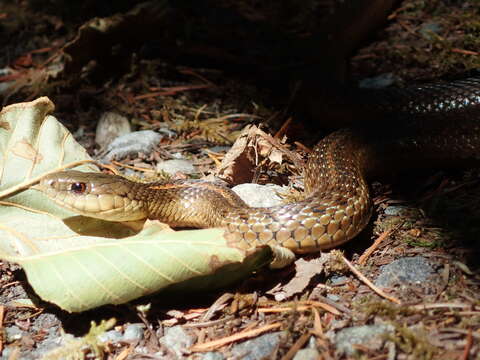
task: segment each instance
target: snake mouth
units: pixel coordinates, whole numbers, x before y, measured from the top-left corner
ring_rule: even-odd
[[[46,176],[34,188],[42,192],[57,204],[74,212],[86,216],[112,221],[132,221],[144,219],[148,216],[144,210],[143,202],[132,198],[128,196],[128,192],[117,182],[112,184],[112,177],[101,174],[89,173],[85,173],[77,171],[70,171],[66,172],[60,172]]]

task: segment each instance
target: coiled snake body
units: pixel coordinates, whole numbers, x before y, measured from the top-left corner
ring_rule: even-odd
[[[398,90],[368,93],[368,99],[375,101],[376,110],[384,114],[384,123],[364,124],[334,132],[319,142],[310,156],[304,170],[307,197],[304,201],[268,208],[250,208],[231,191],[218,185],[202,182],[192,184],[182,182],[164,183],[160,182],[144,184],[131,181],[119,176],[73,171],[58,172],[44,178],[37,187],[58,204],[84,215],[115,221],[126,221],[146,218],[157,219],[175,226],[188,227],[224,227],[237,245],[245,248],[261,244],[279,245],[300,254],[334,247],[355,237],[368,223],[372,211],[367,180],[377,173],[389,172],[391,168],[413,168],[435,165],[446,166],[480,158],[480,76],[448,83],[439,83]]]

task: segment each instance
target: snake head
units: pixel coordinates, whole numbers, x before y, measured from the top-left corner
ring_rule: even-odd
[[[82,215],[112,221],[131,221],[143,219],[147,217],[142,201],[134,197],[136,186],[141,185],[126,179],[120,176],[109,175],[100,173],[89,173],[71,170],[59,172],[48,175],[41,179],[39,183],[34,188],[42,192],[57,204],[74,212]]]

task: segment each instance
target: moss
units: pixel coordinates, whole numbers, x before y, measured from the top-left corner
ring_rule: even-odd
[[[437,240],[430,240],[426,239],[426,240],[410,236],[407,236],[404,240],[408,245],[413,246],[426,248],[433,249],[437,248],[442,247],[444,246],[444,242],[440,240],[436,241]]]
[[[332,250],[330,253],[330,257],[326,264],[325,265],[325,270],[329,272],[340,273],[342,274],[346,273],[350,271],[348,267],[343,260],[343,253],[339,250]]]
[[[107,320],[102,320],[99,325],[92,321],[90,330],[86,335],[80,338],[75,338],[66,340],[64,345],[46,354],[42,359],[47,359],[51,360],[60,359],[69,359],[73,360],[86,358],[86,354],[89,352],[93,355],[95,359],[99,359],[103,358],[104,348],[105,344],[97,337],[110,329],[115,325],[116,321],[114,318]]]
[[[413,311],[405,307],[397,305],[387,301],[382,301],[375,300],[371,301],[367,301],[362,304],[360,303],[355,304],[355,311],[361,312],[367,317],[371,317],[380,316],[387,319],[394,320],[400,315],[406,316],[413,314]]]
[[[428,340],[428,334],[423,329],[419,328],[414,330],[406,325],[398,326],[400,325],[394,325],[396,330],[394,335],[387,335],[387,339],[394,342],[400,349],[402,351],[408,354],[411,354],[412,358],[419,360],[429,360],[433,358],[437,349]]]

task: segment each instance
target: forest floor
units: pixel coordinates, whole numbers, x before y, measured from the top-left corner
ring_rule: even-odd
[[[329,270],[319,274],[310,270],[320,262],[316,255],[305,257],[283,270],[261,270],[242,283],[226,289],[168,299],[159,295],[135,301],[133,305],[151,303],[151,308],[146,314],[131,304],[104,307],[78,314],[68,314],[54,305],[39,301],[21,268],[15,264],[0,261],[0,359],[38,359],[56,347],[64,332],[74,335],[79,340],[71,349],[71,358],[132,359],[194,358],[203,359],[291,359],[480,359],[480,269],[478,243],[480,232],[480,174],[476,168],[460,171],[442,171],[402,175],[389,183],[373,183],[374,211],[370,225],[356,239],[340,248],[355,270],[345,263],[324,265]],[[94,157],[99,148],[95,141],[97,121],[104,112],[112,111],[127,117],[135,130],[169,130],[176,136],[163,138],[160,145],[150,153],[127,158],[112,165],[119,169],[128,168],[154,170],[158,162],[180,156],[196,165],[197,177],[215,172],[219,162],[244,127],[249,124],[269,123],[262,129],[273,134],[287,119],[280,116],[286,105],[274,99],[274,93],[252,78],[236,75],[220,68],[177,64],[160,59],[135,58],[123,72],[118,72],[100,85],[88,81],[48,78],[44,73],[53,72],[58,50],[74,37],[83,20],[64,22],[60,16],[33,8],[33,2],[6,2],[4,9],[0,8],[0,28],[3,39],[0,67],[16,69],[17,78],[0,74],[0,83],[15,84],[7,89],[1,88],[4,105],[30,100],[47,94],[56,106],[55,114]],[[397,86],[450,76],[480,68],[480,14],[475,0],[461,2],[405,0],[390,16],[386,25],[375,34],[371,42],[356,52],[350,61],[354,81],[391,82]],[[262,184],[281,180],[284,184],[302,173],[290,163],[263,163],[256,180]],[[99,323],[110,318],[116,318],[115,328],[107,330],[102,341],[87,341],[91,322]],[[284,149],[304,154],[307,146],[288,138]],[[377,286],[386,289],[386,297],[376,294]],[[188,174],[177,173],[176,177],[185,178]],[[375,283],[371,287],[365,278]]]

